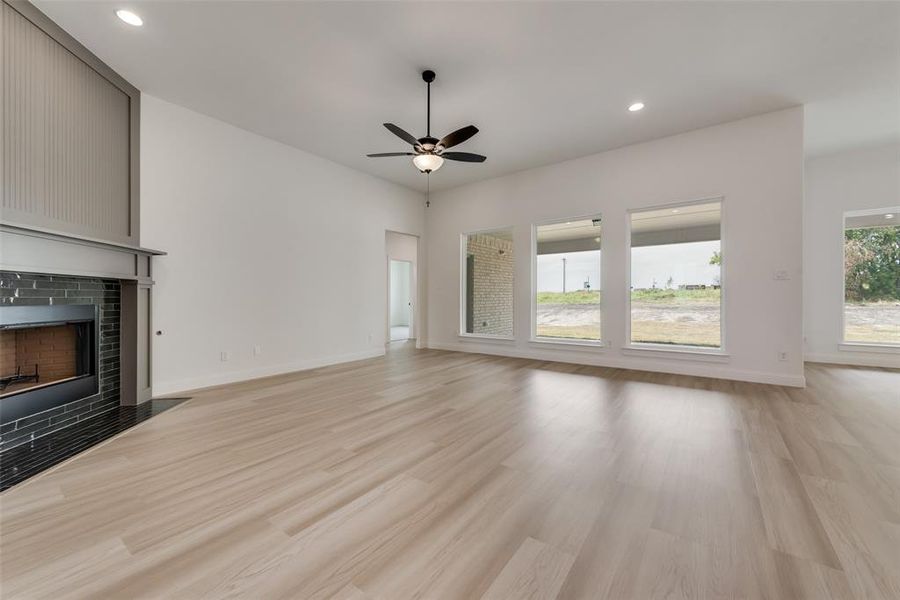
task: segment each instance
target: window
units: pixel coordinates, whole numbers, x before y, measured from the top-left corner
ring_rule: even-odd
[[[534,335],[536,339],[563,340],[597,342],[601,341],[601,218],[597,217],[534,226],[535,249],[534,280]]]
[[[900,206],[887,209],[846,213],[844,221],[844,341],[854,343],[900,345],[900,222]]]
[[[721,244],[721,222],[722,202],[718,200],[631,212],[631,241],[630,342],[635,343],[663,344],[706,348],[722,348],[721,315],[721,270],[723,258]]]
[[[468,233],[462,236],[461,333],[471,335],[511,338],[513,334],[513,294],[514,250],[512,229]]]

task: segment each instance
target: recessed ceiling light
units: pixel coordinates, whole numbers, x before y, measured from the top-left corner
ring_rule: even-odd
[[[645,105],[641,102],[635,102],[628,107],[628,111],[635,112],[639,111],[643,109]]]
[[[672,209],[671,213],[678,213],[681,211],[678,209]]]
[[[143,26],[143,21],[140,16],[133,12],[125,9],[121,9],[116,11],[118,18],[128,24],[134,26]]]
[[[883,216],[887,219],[892,219],[894,218],[894,214],[892,214],[888,213],[890,214],[886,214]]]

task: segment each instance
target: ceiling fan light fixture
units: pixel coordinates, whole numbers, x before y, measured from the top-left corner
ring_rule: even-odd
[[[444,159],[435,154],[421,154],[413,157],[413,162],[417,169],[424,173],[430,173],[439,169],[444,164]]]

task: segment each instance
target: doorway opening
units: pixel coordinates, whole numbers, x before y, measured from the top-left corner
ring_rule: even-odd
[[[411,325],[413,321],[412,308],[412,263],[409,261],[390,259],[390,302],[389,311],[390,341],[401,341],[411,339]]]
[[[418,236],[386,231],[387,273],[387,293],[386,337],[389,342],[402,342],[417,339],[417,291],[418,279],[417,274]]]

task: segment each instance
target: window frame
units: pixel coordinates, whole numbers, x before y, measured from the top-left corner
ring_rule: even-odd
[[[900,343],[889,343],[850,341],[846,340],[846,276],[845,272],[846,258],[846,242],[845,238],[847,221],[848,217],[870,216],[891,213],[895,214],[897,219],[900,220],[900,206],[888,206],[882,208],[853,210],[843,211],[841,216],[840,241],[841,254],[840,271],[841,285],[840,308],[840,341],[837,348],[842,351],[867,351],[900,353]]]
[[[624,350],[628,353],[645,352],[661,356],[681,354],[687,356],[693,355],[700,360],[706,356],[720,358],[728,357],[726,342],[727,338],[726,317],[726,276],[727,272],[726,235],[726,200],[724,195],[719,195],[683,201],[626,209],[627,219],[625,265],[626,272],[625,301],[626,310]],[[632,342],[632,304],[631,300],[632,280],[632,215],[637,213],[713,203],[720,202],[720,252],[722,259],[720,266],[720,345],[717,349],[685,344],[668,344],[648,342]]]
[[[515,333],[516,329],[516,295],[515,252],[516,242],[515,229],[513,225],[484,228],[459,233],[459,318],[457,334],[459,338],[486,340],[501,342],[512,342],[516,340]],[[500,231],[510,231],[514,250],[513,258],[512,281],[512,335],[508,336],[504,335],[477,333],[469,333],[465,331],[466,327],[467,264],[467,244],[469,235],[487,234]]]
[[[608,347],[603,337],[606,330],[606,320],[603,300],[606,276],[606,270],[603,266],[604,254],[603,248],[604,242],[604,226],[603,215],[600,211],[586,215],[545,220],[531,224],[531,244],[530,251],[531,255],[530,324],[529,343],[583,347],[590,349],[598,349]],[[601,340],[583,340],[547,337],[538,336],[536,320],[537,304],[537,243],[538,227],[581,220],[594,219],[598,217],[601,221],[601,248],[600,283],[601,299],[600,303],[601,335]]]

